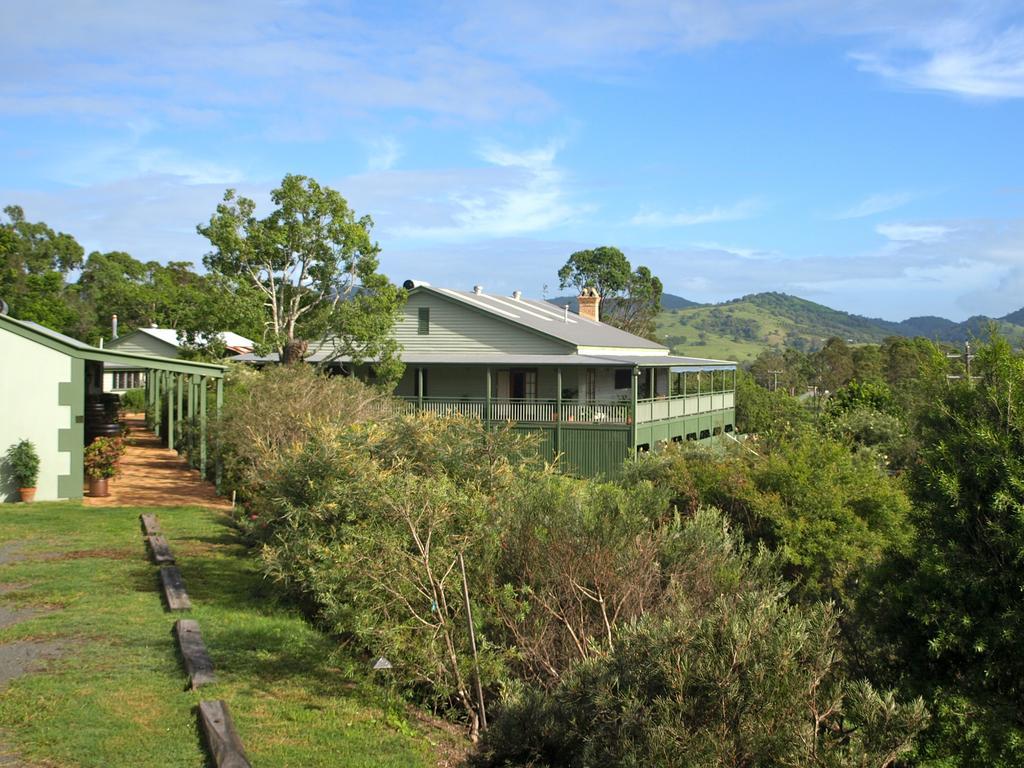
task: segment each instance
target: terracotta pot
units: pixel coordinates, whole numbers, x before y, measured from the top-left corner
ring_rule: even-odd
[[[89,477],[89,497],[105,497],[109,496],[108,483],[109,478],[103,477],[101,478]]]
[[[36,495],[36,487],[27,487],[25,488],[18,488],[20,496],[22,502],[29,503],[33,502]]]

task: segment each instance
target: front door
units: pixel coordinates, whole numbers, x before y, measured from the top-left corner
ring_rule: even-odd
[[[510,394],[513,399],[536,399],[537,395],[537,373],[536,369],[510,369]]]

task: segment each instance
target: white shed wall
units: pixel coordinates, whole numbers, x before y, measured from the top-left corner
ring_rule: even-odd
[[[58,450],[58,431],[70,427],[71,407],[59,405],[59,384],[72,380],[72,360],[67,355],[9,332],[0,330],[0,434],[0,454],[5,453],[14,444],[26,438],[34,443],[41,460],[36,499],[41,501],[58,499],[58,476],[70,474],[70,454]],[[10,501],[12,489],[15,495],[17,490],[9,485],[0,490]]]

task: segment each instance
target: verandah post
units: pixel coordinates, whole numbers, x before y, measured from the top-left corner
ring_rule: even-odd
[[[637,417],[638,385],[640,370],[638,366],[633,367],[631,379],[631,403],[630,430],[630,440],[632,448],[632,456],[636,456],[637,446],[637,425],[636,423]]]
[[[492,418],[492,404],[491,400],[492,382],[492,369],[489,365],[486,369],[486,376],[485,385],[486,389],[485,400],[485,423],[489,424]]]
[[[144,417],[146,426],[149,430],[153,428],[151,412],[153,404],[153,380],[152,371],[147,369],[146,374],[145,399],[146,405]]]
[[[223,376],[216,379],[216,397],[215,401],[216,415],[219,422],[221,414],[223,402]],[[222,461],[220,455],[220,451],[218,451],[215,468],[215,484],[218,492],[220,492],[222,485]]]
[[[423,407],[423,383],[424,385],[423,371],[423,367],[417,367],[416,371],[417,375],[417,405],[418,411],[422,411]]]
[[[197,382],[198,378],[195,374],[188,374],[187,377],[189,389],[187,421],[190,432],[189,440],[192,441],[195,437],[195,433],[198,397],[198,386]],[[194,445],[185,445],[188,452],[188,461],[190,466],[196,466],[196,457],[194,449]]]
[[[153,393],[154,397],[153,420],[152,428],[155,433],[159,435],[162,417],[162,402],[161,398],[162,376],[162,371],[153,371]]]
[[[200,395],[199,410],[199,465],[200,477],[205,481],[207,474],[207,377],[201,376],[199,380],[199,391]]]
[[[555,439],[554,452],[556,456],[561,452],[562,406],[562,370],[560,366],[556,368],[556,408]]]
[[[183,380],[184,374],[176,373],[174,378],[175,382],[176,396],[176,406],[177,418],[180,422],[183,412]]]
[[[175,414],[175,401],[172,390],[169,385],[167,396],[167,447],[171,449],[175,449],[175,417],[181,414]]]

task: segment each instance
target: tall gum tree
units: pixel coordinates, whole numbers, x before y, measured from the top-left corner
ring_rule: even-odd
[[[404,292],[378,273],[380,246],[371,239],[372,219],[368,216],[357,217],[340,193],[306,176],[288,174],[271,194],[275,209],[266,218],[256,218],[254,202],[229,189],[208,224],[196,228],[215,248],[203,260],[208,270],[226,277],[246,279],[263,297],[266,314],[266,343],[277,349],[283,362],[298,362],[306,355],[309,340],[334,339],[334,357],[350,358],[353,364],[374,360],[379,378],[389,380],[400,374],[392,328],[404,300]]]

